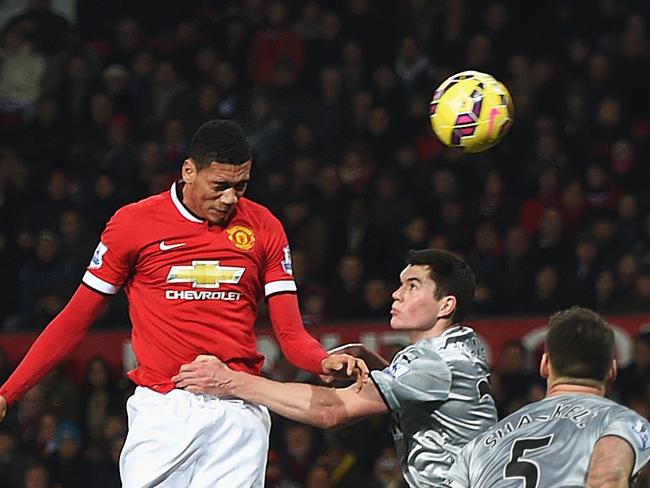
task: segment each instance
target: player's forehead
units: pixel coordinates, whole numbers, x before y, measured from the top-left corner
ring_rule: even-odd
[[[217,161],[211,163],[200,171],[204,177],[211,181],[215,181],[236,182],[250,179],[252,163],[250,160],[240,165],[238,165],[216,162]]]
[[[408,264],[402,271],[400,275],[400,279],[401,283],[406,283],[412,280],[416,280],[422,283],[429,282],[433,282],[430,276],[429,270],[428,266],[424,265],[412,265]]]

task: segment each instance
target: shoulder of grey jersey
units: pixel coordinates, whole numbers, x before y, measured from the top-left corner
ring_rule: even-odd
[[[484,344],[472,328],[465,326],[454,326],[449,329],[439,336],[431,340],[435,351],[448,363],[467,363],[473,367],[477,367],[482,373],[489,373],[489,365],[487,360],[487,356]]]
[[[489,369],[486,359],[484,346],[471,327],[456,326],[449,329],[439,336],[421,340],[401,350],[384,370],[371,372],[372,377],[391,410],[399,410],[400,398],[418,401],[443,401],[447,399],[452,388],[452,371],[472,370],[486,375]]]
[[[517,442],[532,441],[541,443],[527,455],[538,464],[545,482],[538,486],[554,486],[571,481],[578,484],[585,479],[591,454],[597,441],[603,437],[611,435],[621,437],[631,446],[635,455],[634,475],[650,460],[650,426],[647,421],[635,412],[608,399],[593,395],[573,394],[547,398],[525,406],[500,421],[464,447],[455,466],[450,472],[448,486],[461,486],[465,483],[480,481],[488,486],[496,486],[505,476],[504,467],[510,462]],[[546,444],[542,445],[542,440],[547,440]]]
[[[419,341],[418,343],[408,346],[397,353],[389,365],[382,370],[371,371],[371,376],[389,408],[393,411],[398,411],[403,401],[414,402],[421,402],[442,401],[447,398],[451,384],[451,373],[447,364],[434,348]]]

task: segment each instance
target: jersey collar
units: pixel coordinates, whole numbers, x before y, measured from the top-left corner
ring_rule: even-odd
[[[181,215],[188,220],[192,222],[199,223],[205,222],[203,220],[192,213],[182,202],[179,196],[179,192],[181,191],[181,185],[177,184],[181,182],[179,181],[173,183],[170,191],[172,200],[175,206]]]

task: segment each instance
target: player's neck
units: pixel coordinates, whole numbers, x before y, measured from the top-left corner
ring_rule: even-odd
[[[205,220],[193,207],[194,206],[187,195],[186,197],[187,187],[182,180],[177,183],[176,189],[178,198],[181,204],[191,214],[198,219]]]
[[[434,326],[429,329],[422,331],[413,331],[409,333],[410,338],[413,344],[414,343],[420,340],[430,338],[437,337],[441,335],[452,326],[457,325],[448,320],[444,319],[439,319]]]
[[[546,397],[552,397],[569,394],[584,394],[600,396],[605,396],[605,387],[603,383],[595,380],[565,378],[549,379],[548,382]]]

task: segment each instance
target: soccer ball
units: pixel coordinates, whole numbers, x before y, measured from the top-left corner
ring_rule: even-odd
[[[457,147],[469,153],[479,153],[497,144],[506,134],[513,122],[514,109],[511,97],[504,85],[488,74],[475,71],[464,71],[447,78],[435,91],[430,106],[430,122],[435,133],[442,143],[451,147]]]

